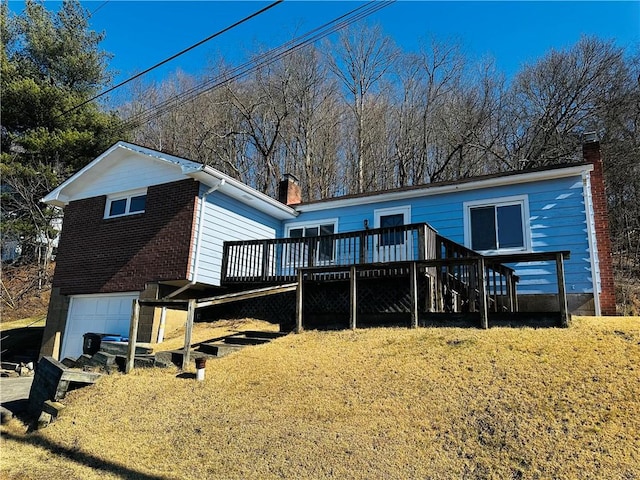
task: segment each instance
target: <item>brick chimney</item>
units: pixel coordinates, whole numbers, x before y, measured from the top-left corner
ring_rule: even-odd
[[[591,163],[593,167],[590,177],[592,200],[594,213],[595,233],[599,263],[601,285],[600,304],[602,315],[616,315],[616,308],[615,289],[613,273],[612,252],[608,216],[608,211],[602,160],[599,141],[593,136],[588,136],[583,146],[583,157],[585,161]]]
[[[278,191],[278,201],[287,205],[293,205],[301,203],[301,190],[298,179],[293,174],[285,174],[282,180],[280,181]]]

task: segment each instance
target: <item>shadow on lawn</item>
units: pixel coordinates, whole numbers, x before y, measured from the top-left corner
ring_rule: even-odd
[[[127,479],[136,480],[168,480],[168,477],[157,476],[136,471],[119,464],[110,461],[104,460],[89,454],[81,452],[78,448],[68,448],[56,444],[36,435],[20,436],[7,432],[2,432],[1,436],[7,439],[27,444],[45,449],[56,455],[64,457],[69,460],[79,464],[82,464],[93,469],[115,474]]]

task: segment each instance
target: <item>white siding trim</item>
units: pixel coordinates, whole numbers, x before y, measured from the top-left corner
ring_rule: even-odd
[[[585,172],[582,177],[583,181],[583,195],[585,203],[585,218],[587,227],[588,241],[590,256],[591,274],[593,286],[594,307],[596,316],[601,316],[601,307],[599,295],[601,292],[601,283],[598,252],[597,245],[597,238],[595,232],[595,219],[593,207],[591,184],[589,173]]]

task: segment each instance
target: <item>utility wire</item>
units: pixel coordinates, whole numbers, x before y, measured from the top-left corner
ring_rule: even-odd
[[[98,11],[108,3],[109,3],[110,0],[106,0],[94,10],[90,13],[89,12],[89,17],[91,17]]]
[[[142,125],[160,116],[174,108],[175,104],[179,102],[185,103],[194,99],[199,95],[220,87],[236,79],[247,75],[321,39],[362,19],[395,2],[395,0],[380,1],[373,0],[368,3],[360,6],[343,15],[332,20],[304,34],[266,52],[228,71],[209,79],[166,100],[154,106],[135,114],[123,121],[123,125],[130,128]]]
[[[285,0],[276,0],[276,1],[227,27],[202,40],[154,65],[141,72],[85,101],[61,113],[58,117],[63,116],[89,103],[138,78],[163,65],[186,53],[207,42],[246,22],[251,19],[263,13],[284,1]],[[103,4],[96,11],[100,8]]]

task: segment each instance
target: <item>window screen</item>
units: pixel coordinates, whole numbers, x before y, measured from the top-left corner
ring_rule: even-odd
[[[471,222],[472,250],[481,251],[495,249],[497,248],[496,242],[495,213],[495,207],[491,206],[487,207],[471,208]]]
[[[498,243],[500,248],[515,248],[524,246],[521,205],[516,203],[516,205],[497,206],[497,227]]]
[[[471,249],[478,251],[521,248],[525,247],[523,228],[523,217],[522,204],[493,205],[470,208]]]

